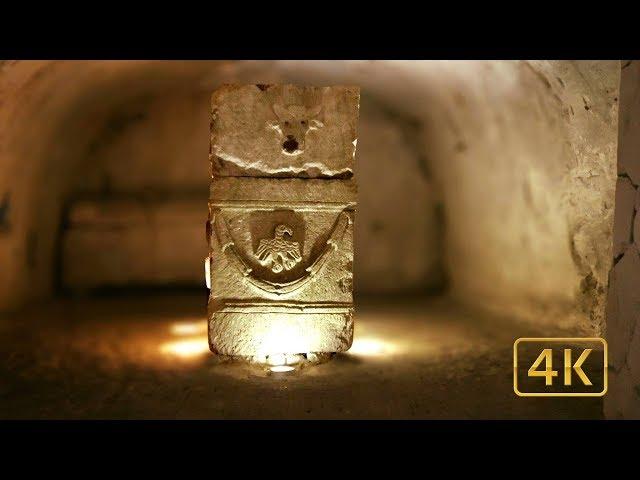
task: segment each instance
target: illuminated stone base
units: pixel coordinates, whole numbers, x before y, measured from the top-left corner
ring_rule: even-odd
[[[303,305],[297,306],[285,305],[227,304],[223,308],[211,313],[209,320],[209,342],[211,350],[221,355],[246,356],[265,356],[284,353],[337,352],[345,351],[350,348],[353,336],[353,307],[337,305]]]

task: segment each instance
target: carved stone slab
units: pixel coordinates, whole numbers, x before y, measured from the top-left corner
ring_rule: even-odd
[[[359,92],[355,87],[225,86],[212,96],[211,152],[212,176],[207,227],[211,292],[209,299],[209,340],[212,351],[226,355],[249,356],[345,351],[351,346],[353,333],[353,229],[356,201],[356,187],[353,174]]]
[[[350,178],[353,174],[353,166],[356,147],[356,127],[359,104],[359,89],[354,87],[306,87],[291,85],[227,85],[217,90],[212,97],[212,112],[210,157],[213,175],[220,176],[292,177],[313,178]]]

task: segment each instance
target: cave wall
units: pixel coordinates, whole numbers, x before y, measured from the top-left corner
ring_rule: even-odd
[[[209,145],[209,91],[168,92],[160,97],[140,98],[111,118],[105,129],[95,140],[91,148],[90,160],[80,164],[67,203],[66,226],[62,234],[61,282],[64,289],[76,291],[104,287],[177,285],[203,287],[203,260],[208,251],[202,235],[208,195],[209,169],[207,158]],[[356,161],[359,181],[359,206],[356,227],[356,247],[361,259],[354,267],[359,294],[388,294],[400,292],[421,292],[436,289],[443,284],[442,251],[442,226],[439,222],[437,194],[426,169],[418,122],[363,92],[361,101]],[[167,214],[172,207],[184,217]]]
[[[228,69],[226,62],[208,62],[40,61],[1,61],[0,66],[0,193],[2,200],[1,214],[3,227],[0,234],[0,306],[2,310],[18,308],[26,302],[50,297],[53,290],[63,208],[76,178],[79,165],[92,161],[95,146],[110,131],[113,120],[141,97],[158,95],[162,91],[181,89],[186,84],[206,82],[211,72]]]
[[[578,329],[587,334],[599,334],[602,330],[610,255],[614,199],[619,69],[619,62],[492,62],[470,65],[442,77],[448,79],[446,93],[440,100],[442,110],[435,110],[426,123],[425,140],[431,148],[432,163],[442,188],[446,215],[446,262],[454,295],[465,302],[506,315]]]
[[[208,159],[209,93],[187,86],[158,95],[141,96],[116,112],[93,142],[89,161],[80,163],[65,204],[64,225],[61,234],[58,281],[62,291],[75,293],[96,289],[142,287],[181,287],[204,288],[203,260],[208,255],[203,226],[208,214],[207,206],[209,173]]]
[[[115,285],[184,283],[202,286],[202,263],[195,251],[206,253],[204,235],[191,235],[204,227],[190,220],[179,225],[150,205],[160,199],[167,205],[177,201],[190,219],[206,204],[208,133],[208,98],[212,90],[224,82],[283,82],[288,80],[278,62],[248,62],[5,61],[0,72],[1,123],[4,127],[0,157],[4,226],[0,235],[0,252],[3,262],[0,307],[6,309],[18,307],[27,301],[49,297],[58,283],[79,288],[105,284]],[[362,169],[363,184],[357,241],[363,261],[356,265],[356,276],[361,279],[360,292],[372,293],[430,289],[442,283],[441,231],[436,220],[433,185],[420,169],[422,144],[405,142],[404,123],[415,124],[383,100],[368,106],[365,94],[365,118],[361,125],[360,148],[369,159]],[[402,250],[386,241],[397,231],[407,232]],[[421,218],[415,223],[397,212],[397,205]],[[145,245],[163,245],[162,249],[145,249]],[[382,201],[390,192],[395,201]],[[381,169],[391,169],[393,173],[381,175]],[[142,219],[142,223],[130,224],[132,218]],[[127,232],[128,225],[135,227],[135,233]]]
[[[76,200],[143,199],[151,195],[200,195],[200,172],[206,168],[206,145],[205,109],[198,102],[223,82],[294,82],[314,84],[359,84],[363,93],[361,132],[356,161],[361,184],[356,236],[355,291],[390,292],[426,289],[447,279],[451,295],[468,304],[521,319],[558,324],[591,332],[601,331],[607,272],[611,261],[611,226],[613,217],[619,61],[423,61],[123,62],[19,61],[0,64],[0,273],[0,307],[7,308],[52,294],[64,217]]]
[[[420,121],[425,158],[437,189],[442,192],[445,269],[453,297],[472,306],[517,319],[576,329],[586,334],[597,334],[602,331],[613,222],[620,61],[393,61],[376,64],[375,75],[366,75],[373,62],[332,63],[326,62],[289,62],[289,73],[297,78],[313,77],[320,82],[339,76],[347,81],[359,81],[363,88]]]

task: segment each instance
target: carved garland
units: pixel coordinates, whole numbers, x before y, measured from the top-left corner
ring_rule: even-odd
[[[253,286],[267,292],[279,295],[290,293],[306,285],[322,268],[331,254],[337,250],[351,220],[348,214],[344,211],[340,213],[323,250],[315,261],[305,269],[305,274],[294,281],[283,283],[279,283],[261,279],[256,277],[252,269],[243,259],[230,234],[226,221],[221,213],[220,209],[216,209],[213,213],[214,219],[214,227],[219,244],[229,260]]]

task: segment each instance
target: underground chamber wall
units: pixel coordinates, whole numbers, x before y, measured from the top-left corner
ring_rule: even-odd
[[[440,292],[446,279],[449,296],[468,305],[513,319],[595,333],[602,332],[602,313],[610,255],[607,244],[613,218],[619,62],[7,62],[0,72],[3,107],[0,121],[3,127],[0,186],[0,256],[3,262],[1,304],[15,306],[33,298],[46,298],[50,291],[55,256],[61,257],[61,282],[69,290],[90,290],[98,285],[136,286],[177,284],[203,287],[202,260],[206,254],[203,230],[206,201],[209,93],[222,83],[358,84],[363,89],[356,163],[360,179],[354,280],[357,292],[371,295]],[[53,241],[66,204],[68,215],[58,249]]]
[[[62,282],[68,286],[91,287],[91,282],[126,284],[201,284],[199,217],[205,194],[207,141],[207,96],[217,85],[229,81],[250,83],[254,79],[314,83],[354,83],[362,85],[363,95],[357,167],[362,177],[360,193],[362,228],[355,235],[360,259],[355,266],[357,291],[375,293],[425,290],[439,287],[448,278],[452,296],[479,307],[496,309],[509,315],[526,316],[526,311],[546,311],[545,319],[599,331],[608,260],[606,240],[612,221],[619,62],[456,62],[424,62],[4,62],[1,75],[12,84],[3,88],[5,133],[3,204],[12,231],[2,234],[8,287],[3,290],[3,305],[17,304],[30,296],[44,297],[51,286],[55,234],[63,203],[69,205],[68,227],[62,241]],[[106,256],[87,259],[92,251],[99,251]],[[113,230],[108,234],[94,235],[99,230]]]
[[[47,294],[55,235],[63,201],[70,205],[67,252],[66,285],[89,286],[103,275],[111,282],[152,284],[170,282],[201,284],[201,268],[195,268],[199,248],[172,249],[197,235],[196,218],[205,213],[196,205],[205,197],[207,107],[206,96],[220,83],[262,78],[314,83],[355,83],[363,85],[361,134],[357,164],[363,178],[360,190],[362,229],[356,233],[357,250],[368,260],[355,263],[358,291],[374,293],[422,290],[442,285],[445,271],[455,298],[515,314],[547,307],[587,329],[597,330],[602,320],[599,313],[601,301],[607,270],[605,239],[612,216],[618,62],[6,62],[1,72],[15,90],[3,89],[8,107],[19,97],[22,105],[3,109],[5,121],[11,120],[3,163],[14,186],[2,185],[12,232],[3,234],[4,252],[8,252],[5,273],[14,272],[2,303],[16,303],[21,296]],[[114,253],[94,269],[86,259],[95,241],[107,242],[97,250]],[[92,239],[91,228],[119,230],[120,237]],[[25,123],[31,109],[39,109],[43,123]],[[51,97],[50,92],[65,81],[74,86]],[[144,235],[157,238],[157,250],[149,251]],[[118,258],[114,244],[123,246]]]
[[[206,160],[208,149],[208,91],[187,94],[171,94],[151,100],[137,109],[119,115],[130,120],[116,136],[95,150],[91,162],[85,162],[77,174],[74,188],[67,202],[67,214],[61,240],[61,283],[66,291],[80,291],[106,287],[161,286],[171,283],[195,288],[203,286],[202,260],[207,254],[206,244],[203,240],[202,223],[207,214],[206,205],[209,178]],[[441,207],[433,179],[426,167],[422,144],[406,140],[417,133],[416,119],[395,112],[365,93],[361,104],[358,146],[360,154],[368,159],[357,166],[361,177],[358,198],[364,208],[358,215],[362,224],[356,227],[356,247],[363,261],[355,263],[355,274],[358,279],[358,292],[366,294],[437,291],[443,285]],[[176,126],[176,112],[182,112],[180,125]]]

